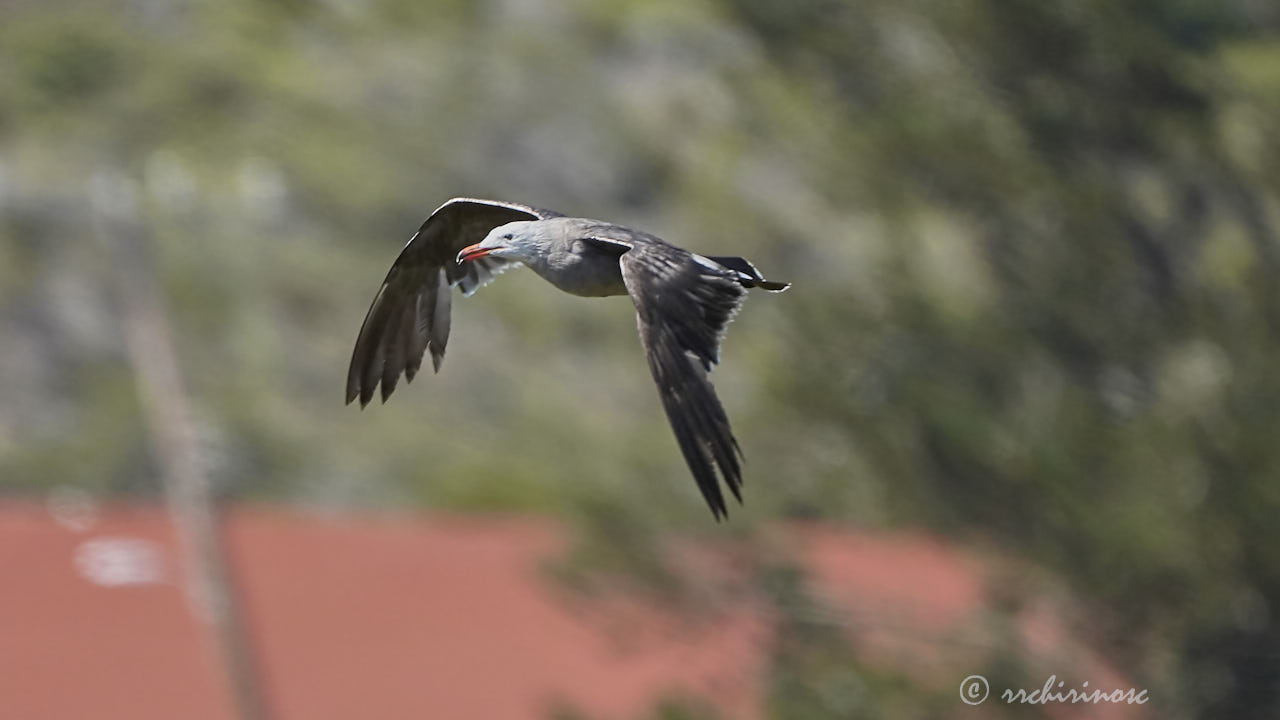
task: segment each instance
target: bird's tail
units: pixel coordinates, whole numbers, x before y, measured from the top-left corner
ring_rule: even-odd
[[[757,287],[774,292],[780,292],[790,287],[790,283],[766,280],[752,264],[744,258],[735,256],[708,256],[708,259],[720,265],[737,273],[739,282],[746,288],[753,288]]]

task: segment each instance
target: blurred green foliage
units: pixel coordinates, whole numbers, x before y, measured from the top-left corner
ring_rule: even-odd
[[[1161,717],[1275,717],[1280,710],[1280,451],[1274,442],[1280,422],[1280,138],[1280,9],[1256,0],[963,0],[949,3],[732,0],[421,2],[407,0],[16,2],[0,8],[0,482],[23,493],[69,484],[104,494],[155,494],[157,486],[126,361],[110,246],[95,243],[89,184],[119,172],[133,187],[158,263],[208,470],[225,496],[319,504],[528,510],[561,514],[587,530],[595,563],[652,574],[650,537],[663,532],[750,534],[760,521],[804,517],[857,525],[930,527],[965,542],[988,542],[1064,576],[1089,605],[1090,638],[1152,695]],[[402,241],[437,203],[458,194],[507,198],[643,227],[692,248],[751,257],[767,274],[796,282],[789,294],[751,298],[729,336],[716,380],[748,458],[747,505],[713,530],[655,401],[625,298],[587,302],[551,292],[528,273],[513,273],[455,308],[455,332],[444,368],[364,413],[339,406],[347,353],[371,296]],[[952,705],[923,697],[900,679],[823,692],[823,669],[853,662],[825,635],[800,628],[781,646],[770,707],[780,717],[929,716]]]

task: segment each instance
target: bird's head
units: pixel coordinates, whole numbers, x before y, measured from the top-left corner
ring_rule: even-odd
[[[528,260],[541,244],[540,236],[536,231],[536,221],[515,221],[497,227],[490,231],[481,242],[463,248],[456,257],[456,262],[460,264],[487,256],[518,261]]]

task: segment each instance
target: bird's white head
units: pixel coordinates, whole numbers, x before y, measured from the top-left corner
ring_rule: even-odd
[[[541,234],[537,230],[538,221],[515,221],[497,227],[490,231],[481,242],[463,248],[457,256],[456,260],[459,264],[488,256],[518,261],[527,261],[537,253],[542,244]]]

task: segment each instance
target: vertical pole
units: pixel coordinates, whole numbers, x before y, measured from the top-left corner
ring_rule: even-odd
[[[210,629],[230,685],[239,720],[268,720],[245,630],[231,591],[229,567],[220,536],[215,500],[198,458],[199,448],[148,242],[147,231],[138,216],[135,182],[122,172],[101,172],[91,180],[89,189],[95,232],[117,267],[127,348],[152,448],[161,471],[165,501],[176,528],[184,586],[192,613]]]

